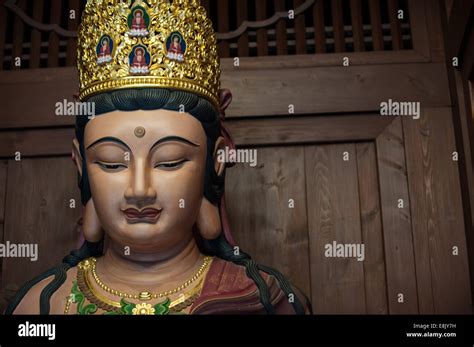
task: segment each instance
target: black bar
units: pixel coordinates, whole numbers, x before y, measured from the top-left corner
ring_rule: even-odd
[[[136,345],[150,343],[156,345],[174,343],[186,343],[227,344],[231,343],[288,344],[292,345],[306,343],[317,344],[321,343],[332,344],[368,344],[423,345],[472,346],[474,342],[474,316],[448,316],[444,315],[432,316],[377,316],[373,315],[359,316],[346,315],[302,316],[184,316],[0,316],[0,345],[19,344],[119,344],[123,343]],[[20,324],[34,324],[55,324],[55,340],[50,340],[46,337],[18,337]],[[436,337],[427,335],[436,333],[457,335],[450,337],[446,336]],[[408,337],[406,333],[419,333],[426,336]]]

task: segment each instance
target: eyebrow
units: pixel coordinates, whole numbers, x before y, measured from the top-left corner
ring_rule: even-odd
[[[175,141],[181,142],[195,147],[199,147],[200,145],[193,142],[187,139],[177,136],[166,136],[168,137],[164,137],[154,143],[151,147],[150,151],[156,146],[164,142]]]
[[[104,137],[97,140],[90,145],[89,145],[86,149],[92,148],[91,147],[100,143],[107,142],[114,142],[119,144],[125,147],[130,151],[131,151],[130,147],[124,142],[121,140],[115,137]]]
[[[181,137],[177,136],[168,136],[162,138],[157,141],[152,145],[150,150],[154,148],[156,146],[162,143],[172,141],[176,141],[184,143],[195,147],[199,147],[199,144],[197,144],[191,141]],[[97,140],[87,147],[86,149],[88,149],[97,144],[105,142],[114,142],[119,144],[125,147],[130,151],[131,151],[130,147],[124,142],[121,140],[115,137],[104,137]]]

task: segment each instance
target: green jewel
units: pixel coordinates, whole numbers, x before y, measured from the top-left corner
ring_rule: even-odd
[[[77,303],[77,313],[80,315],[90,315],[96,313],[98,308],[97,305],[93,304],[89,304],[84,307],[83,305],[84,305],[85,298],[83,294],[79,289],[77,283],[77,281],[73,281],[73,286],[71,290],[70,298],[73,303]]]

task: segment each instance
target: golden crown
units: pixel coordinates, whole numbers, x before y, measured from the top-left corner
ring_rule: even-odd
[[[80,99],[84,100],[93,95],[107,91],[129,88],[167,88],[187,91],[204,97],[218,107],[218,94],[220,86],[220,65],[217,50],[217,42],[212,23],[198,0],[89,0],[84,11],[78,36],[78,63],[80,87]]]

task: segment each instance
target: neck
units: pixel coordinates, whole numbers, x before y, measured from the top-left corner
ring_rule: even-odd
[[[181,244],[166,252],[146,253],[136,253],[129,255],[124,255],[123,246],[117,244],[110,240],[104,256],[100,258],[97,267],[97,273],[106,280],[111,282],[127,284],[135,287],[140,286],[153,287],[155,288],[166,287],[176,282],[185,281],[192,277],[202,264],[202,256],[192,235],[188,240],[184,240]]]

